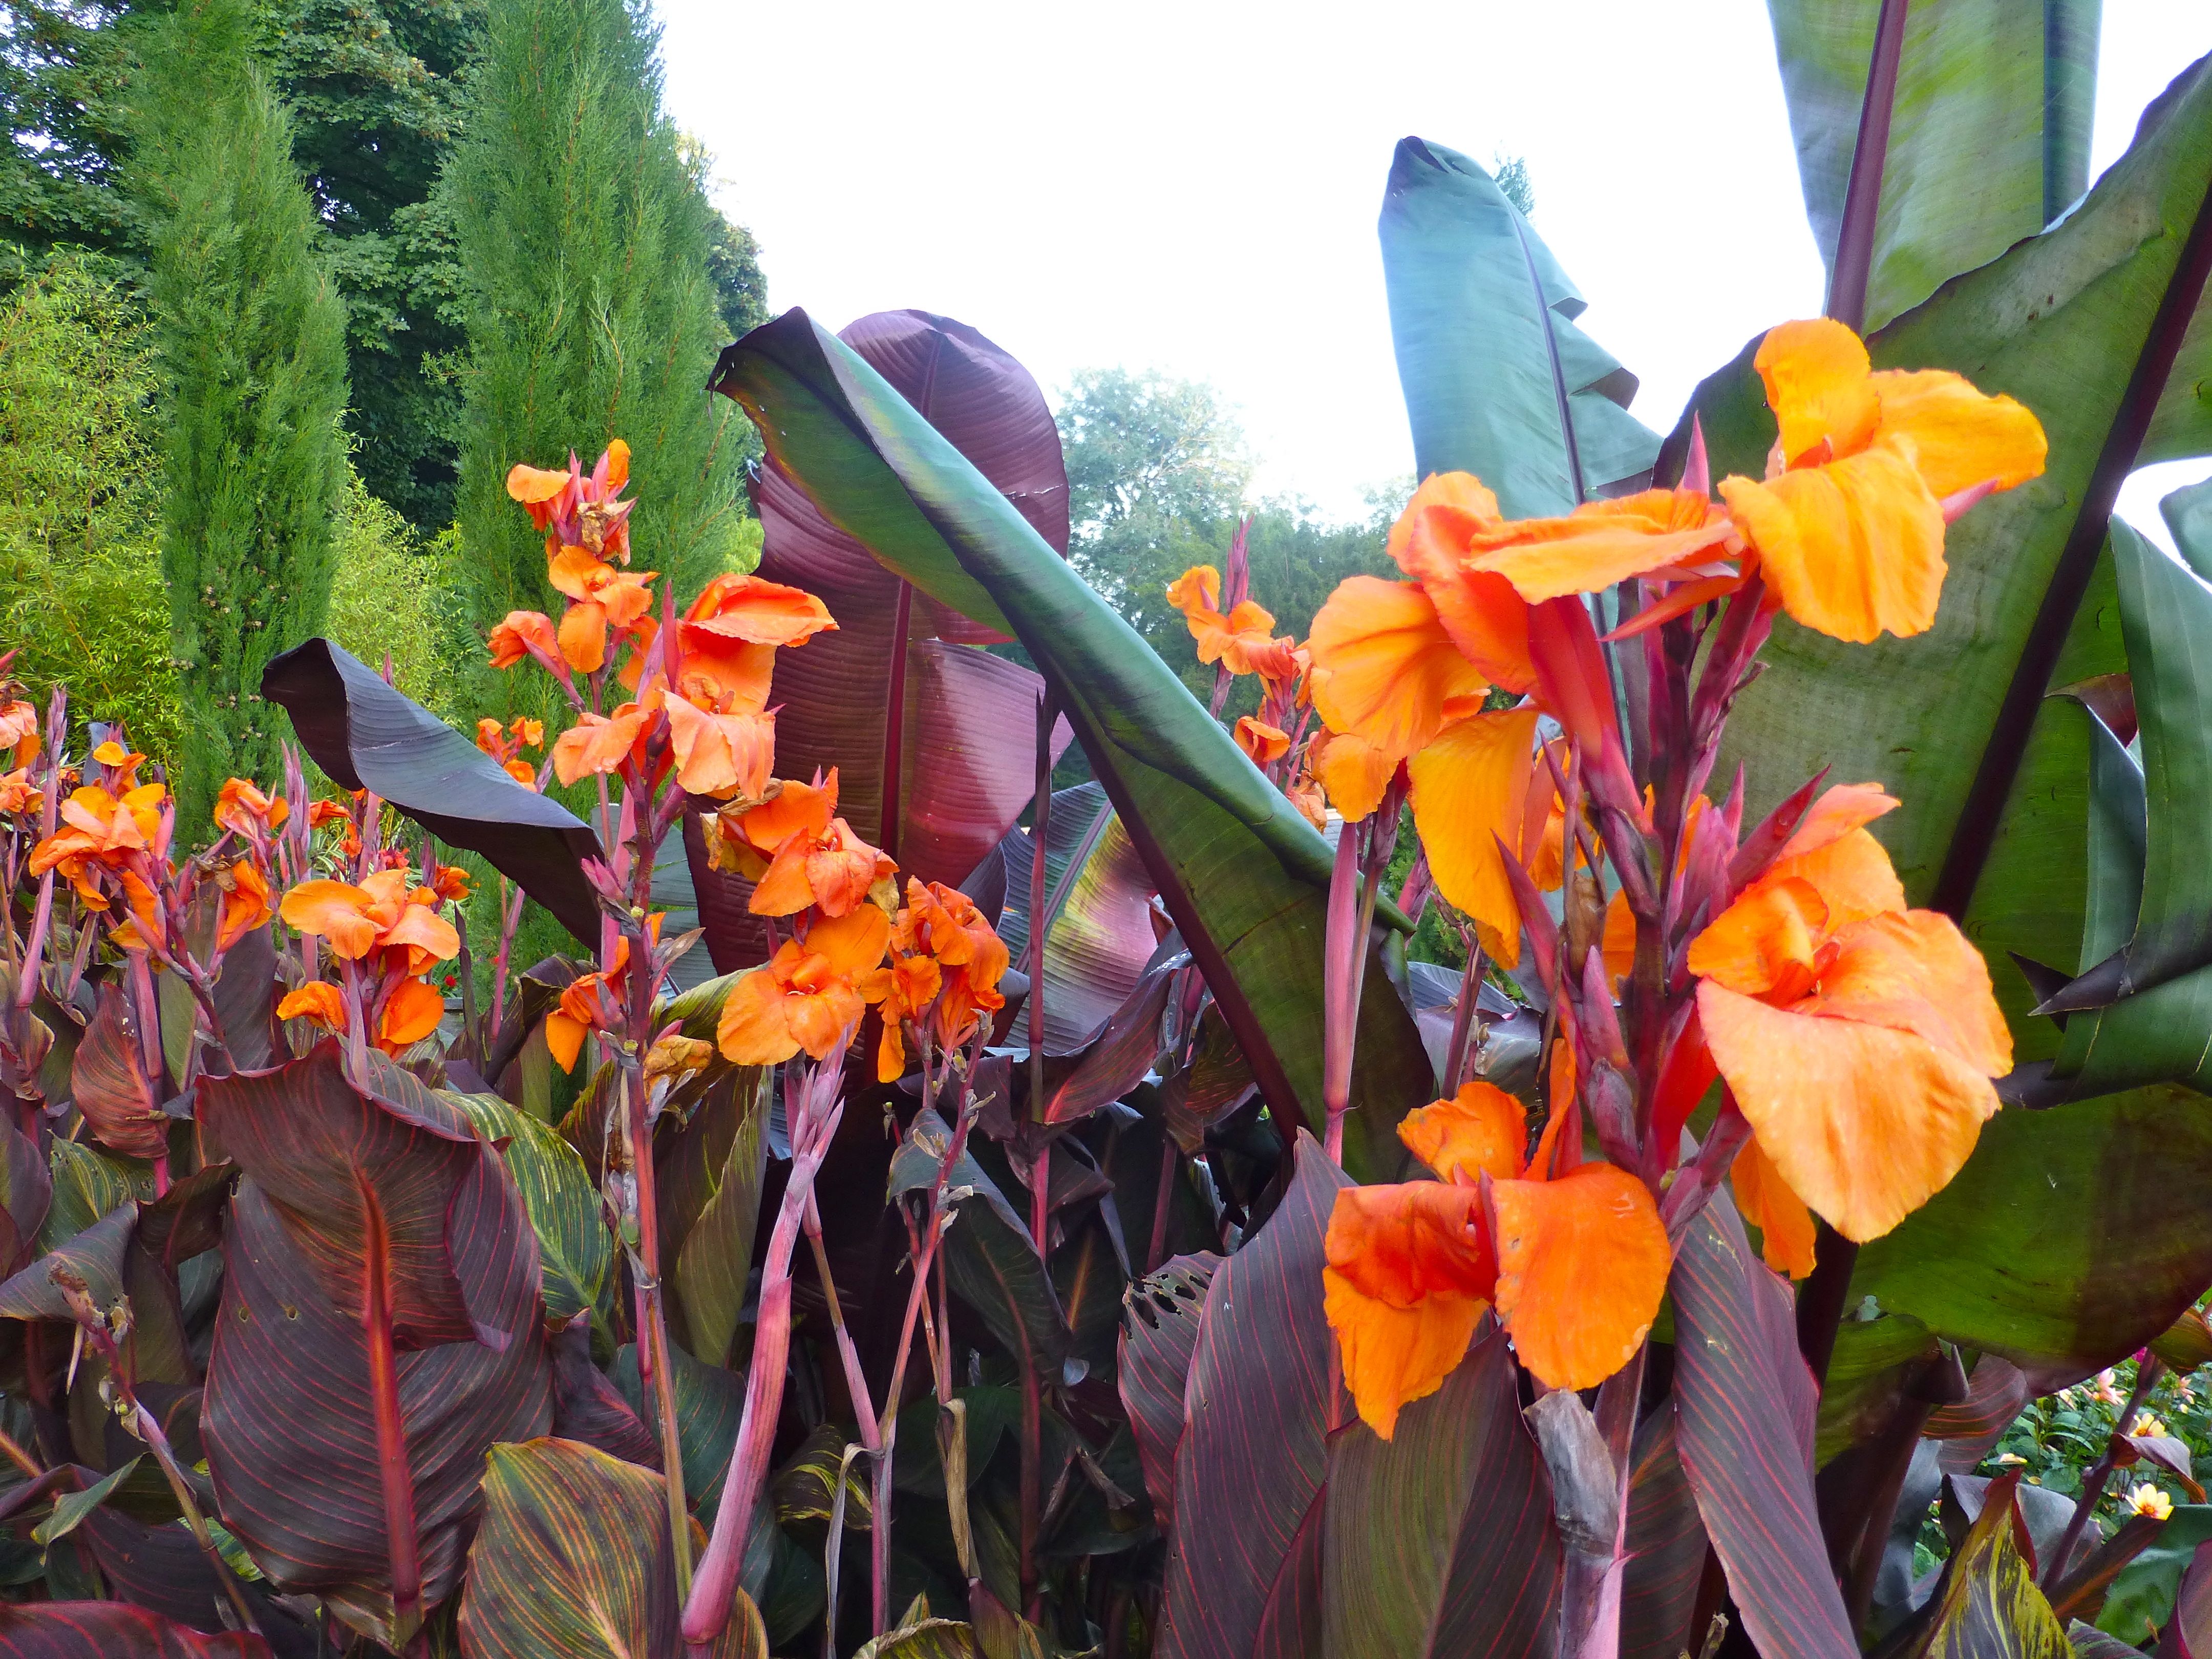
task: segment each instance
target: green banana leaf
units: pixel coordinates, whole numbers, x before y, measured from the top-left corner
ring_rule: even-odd
[[[2087,188],[2101,0],[1944,0],[1907,10],[1875,229],[1864,320],[1875,328],[1927,298],[1948,278],[1984,264],[2055,219]],[[1768,0],[1808,213],[1825,261],[1833,269],[1882,0]]]
[[[1915,639],[1847,647],[1783,621],[1767,653],[1769,670],[1738,703],[1720,776],[1743,760],[1757,811],[1825,765],[1838,780],[1882,781],[1905,805],[1876,824],[1915,902],[1951,908],[1989,960],[2023,1061],[2051,1058],[2063,1040],[2050,1021],[2028,1018],[2039,999],[2008,955],[2077,969],[2086,901],[2091,718],[2077,702],[2047,692],[2126,666],[2107,517],[2202,290],[2212,232],[2212,65],[2197,64],[2154,106],[2133,147],[2064,221],[1944,287],[1869,341],[1877,367],[1948,368],[2034,409],[2051,440],[2045,477],[1982,504],[1950,529],[1944,602],[1934,629]],[[2195,1097],[2155,1089],[2042,1113],[2002,1113],[1953,1187],[1860,1256],[1850,1292],[2050,1375],[2096,1369],[2151,1338],[2212,1276],[2201,1178],[2164,1187],[2203,1109]],[[1693,398],[1718,472],[1759,473],[1775,428],[1750,360],[1755,342]],[[2173,1236],[2134,1224],[2163,1206],[2177,1218]],[[1687,416],[1660,465],[1662,478],[1687,445]]]
[[[770,453],[829,518],[911,583],[975,622],[1017,636],[1045,675],[1238,1040],[1285,1137],[1322,1122],[1322,945],[1330,850],[1123,619],[1042,541],[1012,504],[854,351],[796,308],[750,334],[724,352],[712,384],[746,408]],[[1371,964],[1360,1012],[1358,1061],[1346,1136],[1346,1166],[1366,1179],[1388,1178],[1401,1161],[1395,1123],[1432,1093],[1432,1080],[1412,1020],[1378,965]]]
[[[1649,475],[1657,453],[1657,437],[1626,411],[1638,379],[1575,325],[1587,304],[1552,253],[1483,167],[1462,155],[1411,137],[1397,146],[1379,222],[1394,342],[1415,447],[1417,477],[1457,470],[1475,473],[1493,490],[1508,517],[1561,514],[1592,495]]]

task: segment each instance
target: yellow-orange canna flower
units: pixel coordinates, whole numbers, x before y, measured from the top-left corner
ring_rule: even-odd
[[[106,910],[108,902],[94,879],[96,870],[120,871],[133,855],[155,851],[161,840],[165,787],[158,783],[135,787],[118,798],[100,785],[75,789],[60,805],[63,826],[33,848],[28,868],[37,877],[52,868],[68,881],[88,908]]]
[[[222,786],[212,816],[217,827],[230,830],[258,845],[289,819],[289,804],[280,797],[272,799],[248,780],[230,778]]]
[[[28,766],[0,774],[0,814],[24,814],[42,800],[42,792],[31,778]]]
[[[690,793],[718,799],[757,799],[769,787],[774,768],[775,720],[774,713],[742,709],[724,713],[702,708],[684,697],[672,696],[665,700],[672,750],[676,760],[678,782]]]
[[[2007,490],[2042,474],[2046,453],[2045,437],[2034,415],[2008,396],[1985,396],[1959,375],[1939,370],[1873,372],[1864,345],[1849,328],[1831,319],[1781,324],[1766,336],[1754,360],[1778,424],[1778,438],[1764,482],[1731,476],[1719,484],[1729,511],[1757,551],[1765,580],[1797,622],[1844,641],[1868,642],[1884,631],[1907,637],[1932,625],[1947,568],[1943,550],[1945,520],[1990,490]]]
[[[891,933],[892,963],[863,985],[866,1000],[884,1001],[883,1028],[878,1061],[879,1080],[894,1080],[904,1069],[903,1023],[926,1021],[929,1039],[941,1048],[957,1047],[973,1036],[982,1016],[1005,1007],[1000,985],[1011,963],[1007,947],[969,898],[955,889],[909,878],[906,905],[900,910]]]
[[[216,950],[227,951],[236,940],[264,925],[275,913],[267,877],[252,860],[240,859],[216,875],[222,896]]]
[[[766,708],[775,650],[800,644],[821,632],[836,630],[837,624],[820,599],[806,591],[752,575],[724,574],[710,581],[679,621],[681,654],[675,690],[683,697],[712,711],[758,713]]]
[[[521,717],[504,727],[497,719],[483,718],[477,721],[476,743],[478,749],[499,763],[505,772],[525,787],[536,790],[537,769],[521,757],[522,750],[542,746],[544,729],[540,720]]]
[[[626,565],[629,558],[627,518],[634,503],[614,500],[629,479],[629,447],[622,439],[612,439],[588,476],[572,453],[567,471],[545,470],[519,464],[510,469],[506,485],[510,497],[525,506],[534,525],[548,532],[549,558],[562,546],[580,546]]]
[[[659,701],[658,687],[648,702],[629,702],[619,707],[611,717],[585,713],[575,726],[562,734],[555,744],[553,759],[556,775],[563,786],[573,785],[583,777],[615,772],[628,759],[643,760],[644,741],[650,732],[653,707]]]
[[[1294,638],[1273,636],[1274,616],[1250,599],[1239,602],[1224,616],[1219,610],[1222,579],[1214,566],[1192,567],[1165,590],[1170,605],[1185,617],[1201,665],[1221,665],[1236,675],[1259,674],[1270,680],[1289,680],[1298,672]]]
[[[1952,1179],[2000,1103],[1990,1081],[2012,1069],[2012,1043],[1982,958],[1947,917],[1907,908],[1887,854],[1863,825],[1896,804],[1873,785],[1831,788],[1784,846],[1781,858],[1692,941],[1687,965],[1698,978],[1698,1008],[1706,1044],[1771,1168],[1759,1167],[1753,1177],[1767,1212],[1782,1215],[1776,1182],[1848,1237],[1863,1242],[1887,1232]]]
[[[1338,1195],[1325,1243],[1324,1307],[1342,1352],[1345,1382],[1364,1421],[1387,1439],[1403,1406],[1434,1392],[1464,1355],[1483,1311],[1494,1305],[1524,1365],[1549,1388],[1589,1388],[1620,1369],[1644,1340],[1662,1302],[1672,1254],[1652,1195],[1638,1177],[1607,1164],[1568,1162],[1579,1150],[1559,1146],[1558,1112],[1532,1157],[1526,1157],[1526,1120],[1520,1102],[1487,1083],[1469,1082],[1454,1097],[1407,1115],[1400,1138],[1443,1180],[1346,1189]]]
[[[770,852],[748,904],[752,914],[783,917],[815,907],[826,917],[842,916],[876,896],[887,914],[896,904],[896,863],[854,835],[846,820],[836,815],[837,775],[834,769],[819,787],[786,782],[776,797],[738,817],[738,832],[753,850]],[[763,848],[754,836],[781,836],[771,849]]]
[[[592,1030],[613,1030],[620,1026],[620,1001],[627,994],[631,954],[628,938],[617,939],[612,964],[605,969],[580,976],[563,989],[556,1006],[548,1014],[544,1029],[549,1052],[564,1072],[572,1072],[586,1035]],[[657,944],[664,918],[658,913],[647,918],[648,936]]]
[[[890,941],[890,921],[878,907],[865,904],[844,916],[814,922],[804,939],[785,940],[769,963],[740,977],[725,1000],[718,1025],[717,1042],[724,1056],[738,1065],[775,1065],[804,1051],[818,1062],[842,1048],[865,1012],[864,988],[874,989],[871,982]]]
[[[340,988],[326,981],[313,981],[287,994],[277,1006],[276,1013],[279,1019],[306,1018],[331,1031],[343,1032],[348,1028],[347,1012]]]

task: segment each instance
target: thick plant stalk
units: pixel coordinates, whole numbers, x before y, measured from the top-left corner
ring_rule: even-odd
[[[1048,688],[1038,702],[1036,755],[1036,781],[1032,820],[1030,910],[1030,983],[1026,1006],[1029,1041],[1030,1110],[1032,1121],[1042,1124],[1045,1115],[1044,1030],[1046,862],[1051,805],[1051,735],[1055,713]],[[1042,1141],[1031,1177],[1031,1232],[1041,1257],[1046,1252],[1049,1209],[1050,1142]]]
[[[1324,1147],[1332,1162],[1342,1164],[1342,1117],[1348,1105],[1358,1010],[1358,971],[1360,957],[1358,826],[1346,821],[1340,826],[1328,907],[1324,951],[1324,1042],[1323,1099],[1326,1115]]]
[[[861,1437],[863,1449],[872,1457],[872,1484],[883,1489],[884,1497],[872,1509],[871,1540],[872,1632],[880,1636],[887,1627],[889,1613],[889,1532],[886,1510],[879,1504],[888,1501],[889,1462],[884,1455],[883,1437],[857,1349],[845,1320],[824,1244],[817,1199],[809,1193],[803,1223],[828,1308],[848,1389]]]
[[[813,1073],[800,1094],[800,1120],[793,1125],[793,1164],[764,1259],[755,1343],[737,1443],[722,1490],[708,1550],[701,1559],[681,1620],[684,1638],[696,1654],[718,1638],[730,1615],[754,1509],[765,1480],[785,1382],[791,1333],[791,1261],[809,1196],[843,1108],[834,1096],[841,1078],[838,1068],[827,1065]],[[817,1097],[830,1096],[826,1109]]]
[[[394,1634],[398,1645],[405,1646],[422,1624],[422,1585],[412,1480],[398,1391],[392,1304],[388,1261],[390,1243],[380,1204],[373,1186],[364,1177],[358,1182],[365,1222],[366,1276],[363,1322],[368,1354],[372,1410],[376,1431],[392,1584]]]

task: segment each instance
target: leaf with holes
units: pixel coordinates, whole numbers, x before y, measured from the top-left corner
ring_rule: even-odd
[[[1206,1252],[1176,1257],[1128,1287],[1115,1382],[1133,1432],[1157,1525],[1166,1534],[1173,1522],[1176,1459],[1186,1429],[1185,1392],[1208,1286],[1223,1258]]]

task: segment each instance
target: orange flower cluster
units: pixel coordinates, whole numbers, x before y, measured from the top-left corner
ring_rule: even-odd
[[[573,453],[566,471],[543,470],[517,464],[510,471],[506,484],[510,497],[525,506],[536,526],[547,532],[548,580],[570,601],[557,629],[540,612],[514,612],[492,633],[494,665],[507,667],[527,653],[562,672],[597,673],[606,665],[611,632],[639,647],[650,643],[656,625],[650,617],[652,572],[628,572],[630,553],[627,521],[633,503],[615,499],[628,482],[629,450],[618,438],[604,452],[587,476]]]
[[[882,1032],[878,1055],[878,1080],[893,1082],[905,1069],[903,1026],[912,1021],[939,1048],[957,1048],[971,1039],[983,1015],[1002,1009],[1006,1001],[998,987],[1011,963],[1008,948],[969,897],[955,889],[909,878],[906,905],[896,917],[890,940],[891,959],[863,989],[864,997],[882,1003]]]
[[[1223,596],[1221,574],[1214,566],[1193,566],[1165,591],[1170,605],[1183,616],[1194,641],[1200,664],[1224,665],[1232,675],[1258,674],[1272,681],[1292,681],[1299,672],[1295,638],[1273,635],[1274,616],[1254,600],[1243,599],[1224,614],[1219,609]]]
[[[864,904],[844,915],[817,921],[799,937],[784,941],[767,964],[740,977],[724,1002],[718,1025],[717,1042],[724,1056],[738,1065],[772,1065],[804,1052],[817,1061],[825,1060],[848,1046],[866,1011],[866,994],[890,939],[891,921],[884,910],[874,904]]]
[[[410,869],[404,864],[370,873],[356,884],[321,878],[301,882],[284,894],[278,911],[285,923],[301,934],[317,937],[340,963],[379,1048],[395,1057],[435,1030],[444,1012],[443,997],[420,977],[433,963],[453,959],[459,950],[458,933],[436,907],[467,890],[465,871],[440,866],[428,885],[414,885]],[[340,1033],[349,1029],[347,1000],[338,986],[316,980],[289,992],[277,1009],[280,1018],[304,1018]]]
[[[556,1008],[546,1017],[545,1035],[550,1054],[566,1073],[573,1072],[586,1036],[592,1030],[617,1030],[622,1026],[621,1003],[629,992],[630,947],[628,938],[617,938],[612,964],[605,969],[580,976],[564,988]],[[647,937],[657,945],[664,917],[657,913],[647,919]]]
[[[1887,853],[1863,825],[1899,805],[1873,785],[1829,789],[1789,839],[1775,863],[1692,941],[1688,958],[1705,1042],[1756,1137],[1736,1167],[1736,1186],[1747,1213],[1762,1226],[1769,1264],[1801,1277],[1812,1268],[1812,1210],[1853,1241],[1881,1236],[1946,1185],[1964,1163],[1999,1102],[1990,1080],[2013,1068],[2012,1043],[1984,960],[1946,916],[1909,908]]]
[[[1527,1124],[1520,1102],[1487,1083],[1469,1082],[1455,1096],[1407,1115],[1400,1138],[1441,1180],[1344,1189],[1338,1195],[1326,1238],[1325,1310],[1342,1350],[1344,1381],[1364,1421],[1387,1439],[1403,1406],[1433,1393],[1464,1355],[1483,1312],[1494,1306],[1524,1365],[1548,1387],[1581,1389],[1601,1382],[1632,1355],[1656,1316],[1672,1263],[1668,1239],[1650,1194],[1638,1176],[1604,1163],[1583,1163],[1577,1139],[1560,1133],[1574,1115],[1565,1102],[1556,1103],[1533,1156],[1527,1155]]]
[[[1237,719],[1232,738],[1248,758],[1280,787],[1316,828],[1325,827],[1326,805],[1310,773],[1314,745],[1302,742],[1311,708],[1307,684],[1311,656],[1294,636],[1273,635],[1273,615],[1249,598],[1238,599],[1225,614],[1220,609],[1224,595],[1222,574],[1211,565],[1192,567],[1165,590],[1169,604],[1185,617],[1202,663],[1217,666],[1216,714],[1233,678],[1257,674],[1264,686],[1258,713]],[[1243,531],[1230,560],[1233,580],[1244,580]]]
[[[61,828],[33,848],[28,869],[34,877],[53,869],[70,884],[87,909],[107,912],[111,890],[123,892],[135,913],[151,902],[152,862],[167,857],[169,831],[167,790],[161,783],[137,784],[136,773],[145,758],[111,739],[96,748],[92,757],[100,769],[100,781],[76,788],[60,805]]]
[[[748,907],[753,915],[782,918],[814,907],[825,917],[841,917],[872,899],[887,913],[896,907],[896,863],[859,838],[844,818],[836,816],[839,776],[834,769],[811,785],[787,780],[772,781],[763,801],[751,806],[735,802],[717,815],[708,846],[712,866],[734,872],[756,884]]]
[[[519,717],[504,726],[496,719],[484,718],[477,721],[476,743],[478,749],[492,757],[516,781],[534,791],[537,787],[537,769],[521,757],[525,750],[542,747],[544,741],[544,723],[528,717]]]

